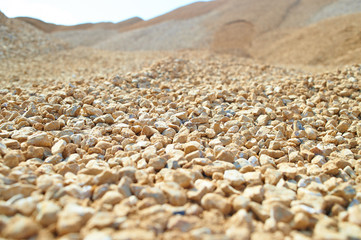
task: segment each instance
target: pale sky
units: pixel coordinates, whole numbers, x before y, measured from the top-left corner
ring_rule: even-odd
[[[89,22],[118,22],[133,17],[137,16],[147,20],[175,9],[181,6],[189,4],[193,2],[198,2],[195,0],[0,0],[0,11],[4,13],[7,17],[13,17],[24,16],[36,18],[46,22],[65,25],[72,25]]]

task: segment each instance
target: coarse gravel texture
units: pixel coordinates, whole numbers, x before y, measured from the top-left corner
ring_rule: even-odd
[[[100,76],[85,71],[75,77],[49,81],[50,72],[38,72],[38,80],[10,81],[2,77],[0,95],[0,236],[6,239],[272,239],[359,239],[361,235],[361,143],[360,97],[361,65],[355,65],[332,71],[317,74],[253,63],[243,59],[202,53],[178,53],[179,58],[170,57],[154,62],[151,66],[127,73],[111,74]],[[42,65],[34,63],[34,71]],[[52,63],[39,62],[45,66]]]

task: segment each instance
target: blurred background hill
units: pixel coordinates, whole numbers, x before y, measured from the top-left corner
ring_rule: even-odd
[[[10,49],[23,50],[22,55],[30,54],[32,49],[36,49],[36,53],[48,52],[55,49],[72,48],[84,46],[107,51],[163,51],[196,50],[209,51],[219,54],[232,54],[274,64],[332,65],[349,64],[361,61],[361,0],[216,0],[207,2],[197,2],[177,9],[168,13],[146,21],[136,17],[117,23],[103,22],[94,24],[90,23],[71,26],[58,25],[27,17],[21,17],[14,19],[8,19],[5,15],[1,14],[1,35],[2,55],[7,55]]]

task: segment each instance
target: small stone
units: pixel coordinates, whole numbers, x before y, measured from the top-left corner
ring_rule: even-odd
[[[265,179],[265,183],[271,184],[272,185],[276,185],[282,177],[282,173],[279,171],[274,169],[268,168],[267,169],[264,175]]]
[[[202,198],[201,203],[202,207],[207,210],[216,209],[220,210],[224,215],[230,214],[232,207],[227,198],[221,196],[221,195],[214,193],[208,193]]]
[[[235,157],[234,153],[228,150],[224,150],[220,151],[216,156],[216,159],[222,161],[233,163],[235,161]]]
[[[47,134],[45,133],[38,133],[40,134],[35,134],[28,137],[27,143],[28,145],[32,145],[42,147],[51,147],[51,142]]]
[[[63,159],[61,154],[55,154],[57,155],[53,155],[48,157],[44,160],[45,163],[49,163],[55,165],[61,162],[62,160]]]
[[[184,170],[185,169],[176,169],[172,174],[172,181],[178,183],[181,187],[186,188],[187,188],[191,185],[192,181],[192,177],[190,173],[189,172]]]
[[[264,190],[263,186],[258,185],[256,186],[249,186],[244,190],[243,195],[245,197],[252,200],[253,201],[260,203],[263,201],[264,195]]]
[[[235,170],[226,170],[224,173],[223,179],[228,180],[231,184],[234,187],[238,187],[245,183],[246,182],[243,176],[239,171]]]
[[[25,160],[25,158],[21,151],[19,150],[11,150],[7,152],[7,153],[4,157],[4,164],[9,167],[12,168],[16,167],[21,162]]]
[[[146,126],[144,126],[141,132],[141,135],[145,135],[149,138],[156,133],[160,133],[157,130],[152,127]]]
[[[256,185],[264,183],[262,182],[261,173],[257,172],[248,172],[244,174],[243,175],[243,176],[245,180],[247,185]]]
[[[49,131],[60,130],[61,126],[59,121],[54,121],[50,122],[44,125],[44,131]]]
[[[38,147],[30,145],[27,150],[25,155],[27,159],[36,158],[42,159],[44,155],[44,148],[42,147]]]
[[[306,213],[301,212],[300,213],[296,213],[296,215],[294,217],[294,228],[299,230],[303,230],[307,228],[310,224],[310,222],[309,218]]]
[[[241,209],[247,209],[249,205],[250,201],[250,199],[245,197],[245,196],[240,195],[236,197],[235,197],[232,202],[233,209],[236,211],[240,210]]]
[[[34,198],[32,197],[25,197],[27,198],[22,198],[16,201],[12,206],[19,212],[23,215],[28,216],[29,216],[33,213],[36,208],[36,203]]]
[[[294,216],[292,212],[282,205],[280,204],[274,204],[271,208],[270,216],[278,223],[279,222],[283,222],[287,223],[291,221],[292,220]]]
[[[99,149],[105,150],[112,147],[113,145],[111,143],[104,141],[100,141],[94,146],[97,148],[101,148]]]
[[[24,217],[19,215],[12,218],[11,219],[6,225],[6,226],[2,231],[2,235],[10,239],[26,239],[31,237],[37,234],[39,230],[39,228],[37,224],[30,218]]]
[[[145,187],[147,188],[143,188],[138,195],[140,195],[137,197],[141,199],[148,198],[153,198],[156,202],[160,204],[164,204],[167,200],[166,196],[165,195],[162,190],[156,187]]]
[[[322,170],[327,174],[333,175],[337,175],[339,173],[339,169],[335,163],[331,161],[330,161],[326,163],[322,166]]]
[[[154,232],[149,230],[145,230],[140,228],[139,229],[133,228],[135,229],[126,229],[118,231],[112,235],[113,240],[114,239],[125,240],[134,240],[138,239],[147,240],[152,240],[156,239],[156,236]]]
[[[87,223],[87,227],[91,229],[96,228],[100,229],[111,226],[115,220],[115,217],[113,213],[109,212],[97,212],[91,217]]]
[[[38,213],[36,217],[37,222],[38,222],[44,226],[48,226],[56,222],[58,217],[57,215],[59,211],[60,213],[61,208],[55,203],[51,201],[44,201],[40,203],[37,205]]]
[[[361,227],[361,205],[357,205],[350,207],[348,210],[349,218],[348,216],[349,221],[355,224],[356,224]]]
[[[20,149],[20,144],[17,140],[11,139],[6,139],[2,141],[3,143],[3,145],[4,143],[6,147],[12,149]]]
[[[149,160],[148,166],[152,167],[156,170],[158,171],[162,169],[166,166],[167,162],[167,160],[165,158],[161,157],[154,157]]]
[[[55,154],[53,155],[60,153],[62,153],[64,150],[67,144],[67,142],[65,140],[61,139],[55,143],[51,149],[52,154]]]
[[[183,146],[185,154],[187,154],[201,149],[201,144],[198,142],[194,141],[190,141],[190,142],[185,143]]]
[[[79,232],[80,230],[87,221],[91,218],[94,213],[94,209],[87,207],[83,207],[73,203],[68,203],[65,207],[58,215],[58,220],[56,224],[56,229],[58,234],[61,235],[66,235],[64,234]]]
[[[318,135],[317,131],[315,129],[311,128],[306,128],[305,130],[307,138],[310,140],[316,140]]]
[[[167,224],[167,229],[170,230],[176,230],[184,233],[189,231],[194,228],[199,220],[197,217],[191,217],[187,216],[175,215],[170,218]]]
[[[258,125],[261,126],[265,126],[269,123],[268,122],[270,119],[268,115],[260,115],[257,119]]]
[[[183,206],[187,201],[187,196],[184,190],[177,184],[173,182],[169,182],[171,183],[165,183],[160,186],[160,187],[167,197],[170,204],[174,205],[175,206]]]
[[[331,191],[331,194],[337,196],[341,197],[346,200],[349,201],[351,201],[356,195],[356,191],[354,187],[350,185],[346,184],[348,183],[345,183],[338,185],[335,189]]]
[[[109,204],[113,205],[117,204],[122,200],[124,199],[124,196],[117,191],[107,191],[100,200],[103,204]]]
[[[339,132],[343,133],[347,131],[349,128],[350,124],[346,121],[341,121],[337,127],[336,128]]]

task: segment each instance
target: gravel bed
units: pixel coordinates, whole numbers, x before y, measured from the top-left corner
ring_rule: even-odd
[[[361,99],[360,95],[361,65],[354,65],[338,71],[317,74],[306,74],[299,71],[254,64],[246,64],[227,58],[219,60],[211,57],[205,58],[168,58],[140,71],[111,77],[75,78],[68,81],[49,83],[39,81],[25,87],[11,83],[1,82],[0,98],[0,236],[6,239],[209,239],[359,239],[361,235]]]

